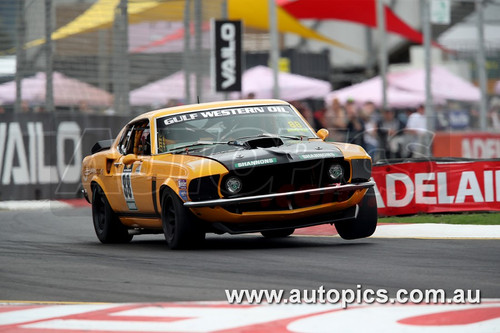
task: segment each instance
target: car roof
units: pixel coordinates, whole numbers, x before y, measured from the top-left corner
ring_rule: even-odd
[[[247,99],[243,100],[234,100],[214,102],[194,104],[184,105],[174,107],[159,109],[147,112],[138,116],[131,121],[132,122],[143,119],[150,119],[164,116],[174,114],[187,112],[194,111],[201,111],[209,109],[220,108],[234,107],[249,106],[281,104],[282,105],[289,105],[289,103],[285,101],[276,99]]]

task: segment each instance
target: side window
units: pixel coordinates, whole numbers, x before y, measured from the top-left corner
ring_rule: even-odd
[[[143,155],[151,155],[151,139],[149,123],[146,119],[146,121],[141,121],[134,124],[129,125],[123,135],[118,146],[120,153],[124,155],[130,154]]]
[[[134,150],[136,154],[141,155],[151,155],[151,141],[150,128],[148,122],[137,129],[136,138],[136,146]]]
[[[123,155],[125,155],[129,154],[130,146],[131,139],[134,128],[134,126],[133,125],[129,125],[125,131],[119,143],[118,148],[119,152]]]

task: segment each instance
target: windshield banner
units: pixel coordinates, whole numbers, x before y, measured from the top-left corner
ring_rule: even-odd
[[[206,119],[239,115],[257,114],[274,113],[291,113],[292,111],[289,107],[281,105],[275,106],[260,106],[250,107],[236,108],[213,110],[195,112],[183,114],[162,118],[164,125],[169,125],[193,120],[202,119]]]

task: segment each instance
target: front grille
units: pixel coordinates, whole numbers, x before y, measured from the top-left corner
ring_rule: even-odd
[[[359,182],[366,181],[370,179],[371,175],[372,164],[370,159],[354,159],[351,161],[352,165],[352,169],[353,171],[352,178],[351,182]]]
[[[218,191],[218,186],[220,175],[214,175],[208,176],[193,179],[189,184],[189,196],[192,201],[198,201],[218,199],[219,198]]]
[[[222,186],[221,191],[225,198],[259,195],[265,194],[278,193],[323,187],[332,184],[332,181],[327,174],[329,166],[333,163],[338,163],[342,165],[344,170],[344,178],[341,183],[346,183],[350,176],[350,169],[349,164],[342,159],[325,159],[321,160],[304,161],[286,164],[245,168],[232,171],[222,179]],[[230,195],[225,188],[225,182],[230,176],[235,176],[241,179],[243,185],[241,191],[236,195]]]

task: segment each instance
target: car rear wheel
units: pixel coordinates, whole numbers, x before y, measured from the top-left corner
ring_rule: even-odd
[[[262,231],[261,234],[266,238],[282,238],[292,235],[295,230],[294,228],[290,228],[288,229],[272,230]]]
[[[133,237],[134,236],[129,234],[128,229],[121,223],[109,204],[109,203],[103,191],[99,185],[95,185],[93,189],[92,210],[93,221],[95,232],[99,240],[103,243],[125,243],[130,242]]]
[[[166,240],[170,249],[182,249],[198,247],[202,244],[205,238],[205,232],[201,225],[201,221],[192,214],[189,210],[184,207],[182,202],[179,198],[176,193],[169,189],[167,189],[163,192],[161,204],[162,210],[161,216],[162,218],[162,225],[165,237]]]
[[[341,238],[349,240],[370,237],[375,231],[377,224],[378,215],[377,214],[377,207],[374,189],[369,188],[359,205],[359,210],[357,218],[351,221],[338,222],[334,224]]]

